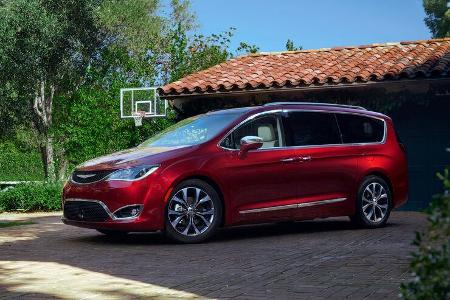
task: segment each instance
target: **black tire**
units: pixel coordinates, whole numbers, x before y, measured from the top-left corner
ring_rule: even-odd
[[[356,205],[356,211],[354,216],[350,216],[350,218],[356,225],[367,228],[377,228],[385,226],[392,209],[392,193],[387,183],[384,179],[374,175],[372,175],[365,178],[361,184],[358,191]],[[373,204],[366,200],[372,195],[366,188],[370,190],[373,187],[381,193],[375,192],[376,197],[386,194],[386,197],[382,197]],[[383,188],[385,193],[382,193],[380,186]],[[383,216],[384,206],[386,209]]]
[[[222,223],[223,205],[219,195],[213,187],[204,181],[197,179],[190,179],[182,182],[175,187],[169,198],[165,212],[165,235],[170,239],[176,242],[183,243],[197,243],[205,241],[214,235],[219,227]],[[174,211],[174,203],[180,203],[173,200],[175,195],[178,195],[183,189],[187,189],[188,193],[194,189],[200,189],[204,194],[198,198],[205,198],[205,193],[212,200],[204,205],[210,205],[209,211],[214,211],[207,216],[207,218],[212,218],[209,225],[201,220],[195,213],[192,215],[194,226],[189,227],[187,234],[183,234],[176,224],[172,225],[171,220],[179,216],[183,219],[179,223],[183,222],[187,223],[186,228],[189,226],[189,216],[187,210],[184,210],[186,214],[183,218],[181,215],[174,215],[173,212],[169,217],[169,207],[172,212]],[[196,233],[188,234],[195,228],[197,230],[195,225],[203,226],[201,233]],[[195,207],[195,203],[191,203],[190,207]],[[199,207],[199,211],[203,208],[205,212],[208,209]],[[196,200],[188,198],[190,202],[191,202]]]
[[[112,237],[120,237],[125,236],[129,233],[125,231],[110,230],[104,229],[97,229],[97,231],[107,236]]]

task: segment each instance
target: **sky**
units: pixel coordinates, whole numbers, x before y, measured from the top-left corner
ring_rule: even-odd
[[[208,34],[221,32],[235,26],[236,31],[230,47],[235,50],[241,41],[259,46],[261,52],[284,51],[287,39],[293,40],[296,46],[301,46],[305,49],[312,49],[341,46],[349,46],[412,40],[430,39],[431,35],[423,20],[425,16],[421,0],[317,0],[311,1],[298,0],[191,0],[193,10],[196,14],[199,26],[198,30],[203,34]]]

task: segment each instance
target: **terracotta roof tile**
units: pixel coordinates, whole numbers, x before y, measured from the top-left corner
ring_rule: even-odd
[[[187,94],[199,94],[236,91],[237,90],[279,88],[287,86],[291,87],[315,85],[333,85],[341,83],[348,84],[359,82],[410,79],[417,77],[450,77],[450,38],[441,39],[418,41],[408,41],[396,43],[376,44],[353,47],[343,47],[256,54],[234,58],[205,70],[190,75],[162,87],[159,93],[165,96]]]

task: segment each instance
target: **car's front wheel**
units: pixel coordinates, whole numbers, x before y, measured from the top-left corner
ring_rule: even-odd
[[[165,225],[165,232],[166,236],[175,241],[185,243],[194,243],[201,242],[214,235],[222,220],[222,202],[216,190],[210,185],[202,180],[192,179],[183,182],[176,186],[169,198],[166,208]]]
[[[377,176],[367,176],[361,184],[358,193],[357,200],[356,213],[351,219],[359,225],[369,228],[377,228],[385,225],[392,209],[392,194],[388,185],[385,180]]]

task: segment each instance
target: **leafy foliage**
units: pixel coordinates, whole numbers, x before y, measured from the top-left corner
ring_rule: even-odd
[[[9,100],[22,109],[20,114],[28,116],[20,120],[31,120],[31,124],[38,133],[40,140],[40,147],[44,161],[45,173],[49,180],[55,180],[53,149],[53,139],[49,131],[52,125],[53,98],[55,94],[62,95],[69,93],[81,82],[86,69],[95,57],[101,44],[101,33],[97,26],[95,14],[96,0],[45,0],[7,0],[0,3],[0,88]]]
[[[238,49],[237,47],[237,52],[240,53],[251,54],[255,54],[259,52],[259,47],[253,44],[250,44],[246,42],[240,42]]]
[[[117,47],[122,47],[134,53],[145,54],[146,50],[151,48],[151,44],[156,42],[162,29],[164,21],[162,17],[158,16],[156,13],[159,4],[157,0],[136,0],[132,1],[112,0],[107,0],[102,2],[98,12],[99,18],[99,22],[104,30],[109,34],[108,43]]]
[[[58,124],[55,127],[55,135],[57,136],[59,145],[64,148],[66,158],[72,167],[84,161],[92,158],[135,146],[144,140],[170,125],[174,123],[173,118],[151,120],[144,122],[142,127],[135,127],[132,120],[121,120],[119,113],[120,109],[117,97],[120,88],[125,84],[115,80],[108,89],[104,89],[97,84],[92,83],[88,86],[83,86],[70,98],[61,98],[56,108],[55,122]]]
[[[195,35],[191,41],[186,33],[183,29],[182,25],[178,24],[176,28],[171,33],[172,42],[170,44],[168,53],[170,57],[169,67],[166,71],[169,75],[169,81],[175,81],[183,77],[188,74],[210,67],[223,62],[231,56],[231,54],[228,49],[234,29],[231,27],[229,31],[209,36]]]
[[[40,154],[34,149],[25,143],[21,143],[17,141],[3,141],[0,145],[0,181],[36,181],[43,180],[44,176]]]
[[[70,168],[87,159],[133,146],[173,123],[176,117],[172,112],[169,119],[145,120],[143,127],[135,128],[131,120],[120,120],[118,97],[120,88],[159,85],[176,80],[188,74],[219,64],[232,56],[229,45],[235,29],[208,36],[195,34],[196,23],[195,16],[190,10],[190,0],[171,0],[166,11],[160,0],[138,0],[134,1],[108,0],[5,0],[0,2],[0,137],[7,137],[6,153],[0,160],[1,164],[18,172],[0,175],[4,179],[37,179],[43,172],[30,172],[31,176],[23,176],[21,164],[29,161],[28,166],[34,168],[44,165],[45,175],[57,173],[60,179],[65,177]],[[23,142],[18,140],[15,132],[24,128],[33,137],[25,148],[31,153],[28,160],[23,158]],[[240,51],[255,52],[257,47],[244,43]],[[42,117],[37,113],[36,105],[38,99],[46,116]],[[12,168],[13,161],[17,161],[19,168]],[[47,168],[51,162],[56,168]],[[39,163],[39,155],[44,163]]]
[[[430,30],[434,38],[450,37],[450,0],[423,0],[423,4],[425,11],[427,15],[424,20],[426,24]]]
[[[66,0],[62,2],[58,0],[51,1],[27,0],[7,0],[0,3],[0,62],[1,83],[14,87],[14,92],[18,95],[17,99],[29,102],[33,99],[40,81],[44,80],[55,84],[62,92],[73,88],[73,84],[79,81],[87,65],[95,54],[100,44],[98,37],[98,29],[95,23],[94,8],[96,1],[82,0]]]
[[[59,183],[28,183],[26,184],[20,184],[15,187],[6,190],[0,191],[0,211],[24,210],[25,211],[46,211],[61,210],[62,185]]]
[[[301,47],[303,46],[298,46],[298,47],[294,45],[294,42],[290,39],[288,39],[286,43],[286,50],[289,51],[296,51],[304,49]]]
[[[423,233],[416,233],[416,237],[413,243],[418,249],[413,255],[411,263],[411,269],[415,278],[412,282],[402,285],[401,290],[404,299],[448,299],[450,296],[450,251],[449,247],[450,239],[450,196],[449,192],[450,188],[449,172],[447,168],[443,174],[438,174],[444,185],[445,192],[441,195],[436,196],[431,203],[427,211],[428,217],[428,225],[427,230]]]

